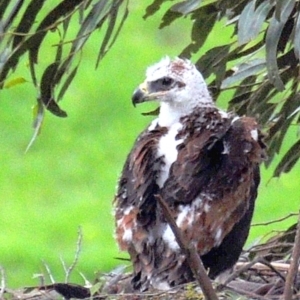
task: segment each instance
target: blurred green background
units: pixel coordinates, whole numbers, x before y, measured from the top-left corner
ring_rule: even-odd
[[[76,268],[71,277],[72,282],[84,283],[78,272],[83,273],[88,279],[93,280],[96,271],[107,272],[121,263],[114,257],[127,257],[125,253],[119,253],[113,235],[112,201],[117,181],[127,154],[139,132],[151,121],[152,117],[145,117],[140,114],[154,107],[149,103],[134,109],[131,104],[131,95],[136,86],[144,80],[145,68],[167,54],[174,58],[189,43],[190,19],[181,19],[162,31],[158,29],[162,14],[168,6],[162,7],[161,13],[144,21],[142,17],[146,6],[152,2],[148,0],[131,3],[129,16],[119,37],[111,50],[100,64],[99,68],[95,71],[95,64],[101,33],[96,33],[86,46],[78,74],[60,105],[68,114],[68,119],[60,119],[47,113],[41,134],[26,155],[25,150],[32,134],[32,107],[35,103],[35,91],[30,82],[0,91],[0,118],[1,126],[0,137],[1,141],[0,154],[0,196],[1,200],[0,219],[0,265],[4,268],[8,287],[36,285],[38,281],[33,278],[34,274],[44,273],[43,260],[47,263],[56,281],[64,281],[64,274],[61,259],[68,265],[72,263],[76,247],[78,226],[81,226],[83,233],[82,251]],[[277,179],[271,179],[272,170],[275,166],[276,160],[268,170],[262,169],[262,180],[253,223],[269,221],[299,209],[299,183],[300,171],[298,163],[292,172]],[[232,30],[225,27],[225,23],[219,25],[195,59],[213,45],[220,44],[231,36]],[[271,229],[285,228],[296,219],[290,219],[285,222],[266,227],[253,227],[248,242],[248,246]],[[30,80],[26,59],[21,62],[21,66],[11,78],[22,76]],[[292,128],[288,134],[283,152],[295,137],[296,129]],[[49,40],[49,45],[56,42],[57,33],[53,32]],[[228,93],[221,100],[219,105],[225,109]],[[44,53],[40,61],[41,65],[46,62],[48,53]]]

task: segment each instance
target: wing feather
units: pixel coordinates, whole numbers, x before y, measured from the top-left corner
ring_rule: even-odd
[[[223,119],[215,114],[211,114],[211,118],[215,118],[214,125],[210,127],[201,125],[200,130],[194,130],[192,135],[188,136],[178,150],[178,160],[171,166],[170,175],[161,192],[163,199],[173,208],[178,225],[183,231],[186,237],[197,245],[200,255],[207,253],[214,247],[219,246],[225,237],[242,218],[248,209],[251,195],[257,192],[253,190],[255,172],[259,163],[264,157],[264,146],[260,139],[257,124],[253,118],[244,117],[236,119]],[[258,132],[256,141],[254,137],[254,132]]]

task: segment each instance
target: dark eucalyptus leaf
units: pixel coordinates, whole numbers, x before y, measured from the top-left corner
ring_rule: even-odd
[[[288,10],[288,7],[294,7],[296,2],[296,0],[276,0],[275,14],[275,18],[276,18],[278,22],[285,21],[285,17],[284,15],[287,8]]]
[[[157,12],[158,12],[163,2],[168,1],[168,0],[158,0],[154,0],[153,3],[148,6],[147,5],[146,11],[143,17],[144,19],[148,18],[148,17],[153,15]],[[169,0],[170,1],[171,1],[173,0]]]
[[[18,25],[15,30],[15,34],[12,47],[14,48],[25,38],[24,34],[29,32],[30,29],[34,23],[36,19],[37,14],[39,13],[42,8],[44,3],[45,3],[45,0],[31,0],[22,16],[22,17]]]
[[[174,4],[171,8],[172,11],[182,13],[180,14],[186,15],[199,8],[201,4],[202,0],[188,0]]]
[[[207,5],[198,9],[191,14],[191,19],[194,20],[191,35],[192,42],[182,51],[180,55],[181,57],[190,58],[192,54],[198,51],[202,46],[205,42],[209,34],[213,28],[215,24],[218,15],[218,11],[216,9],[214,5]]]
[[[55,26],[55,23],[61,18],[71,11],[81,3],[85,0],[64,0],[55,7],[40,23],[36,30],[36,34],[30,39],[30,45],[29,54],[30,60],[31,60],[35,63],[39,62],[38,61],[38,54],[40,46],[47,33],[50,26]]]
[[[238,27],[238,41],[240,45],[246,43],[247,43],[256,38],[259,33],[266,18],[270,11],[273,6],[269,1],[263,1],[255,10],[256,1],[250,1],[245,7],[241,14],[239,18]]]
[[[254,19],[255,5],[256,1],[255,0],[251,0],[245,7],[239,17],[238,26],[238,43],[241,45],[251,40],[251,33],[249,29],[250,25],[253,21]]]
[[[283,157],[280,162],[277,166],[274,172],[273,176],[275,177],[279,177],[281,173],[288,173],[295,165],[299,159],[300,147],[300,140],[298,140],[288,151]]]
[[[55,83],[54,79],[58,69],[58,63],[53,63],[47,67],[42,77],[40,86],[41,96],[41,100],[44,104],[45,108],[57,116],[61,117],[65,117],[67,116],[66,112],[61,109],[55,101],[54,98],[54,94],[53,90]]]
[[[295,25],[294,28],[294,40],[293,38],[294,49],[295,55],[298,60],[300,59],[300,13],[298,12]]]
[[[296,115],[292,113],[300,106],[300,96],[297,94],[291,94],[285,101],[280,111],[276,116],[275,122],[272,126],[269,131],[269,135],[266,140],[270,140],[270,142],[274,144],[271,149],[275,153],[279,153],[283,141],[287,131],[289,128],[293,120],[296,116]]]
[[[248,61],[237,66],[235,71],[232,76],[226,78],[222,83],[221,88],[223,89],[228,87],[250,76],[257,74],[263,70],[265,69],[265,65],[266,65],[265,61],[266,60],[257,58],[250,61]]]
[[[214,70],[213,68],[217,66],[219,64],[223,62],[226,62],[226,58],[228,55],[230,49],[230,45],[223,45],[214,48],[206,52],[196,63],[196,64],[198,68],[202,73],[205,78],[209,77],[213,72]]]
[[[274,14],[272,18],[266,34],[266,58],[268,74],[270,80],[279,91],[281,91],[284,89],[284,85],[280,77],[277,62],[277,48],[281,35],[282,31],[289,16],[293,9],[295,4],[294,0],[289,0],[291,1],[286,1],[286,5],[283,6],[280,17],[280,21],[279,22]]]
[[[161,29],[167,26],[168,26],[174,21],[179,18],[183,16],[183,14],[179,12],[173,11],[170,8],[165,14],[163,17],[162,21],[159,27],[159,29]]]
[[[289,18],[285,24],[283,29],[282,32],[280,40],[278,42],[277,51],[280,52],[284,53],[285,49],[287,45],[290,40],[291,35],[294,27],[294,20],[293,18]]]
[[[128,16],[129,11],[128,8],[128,2],[127,2],[125,10],[123,16],[117,29],[114,35],[112,37],[112,33],[114,29],[118,11],[117,9],[114,14],[113,11],[110,16],[110,20],[109,25],[102,43],[96,62],[96,69],[98,66],[100,61],[113,45],[115,42],[124,24],[124,23]],[[108,46],[107,45],[110,40],[110,42]]]
[[[14,5],[10,11],[8,16],[7,16],[5,20],[2,20],[1,25],[1,32],[6,32],[8,28],[12,23],[14,19],[17,15],[21,8],[23,4],[24,0],[15,0],[14,3]]]
[[[96,28],[97,28],[99,22],[104,19],[106,15],[111,4],[111,3],[106,0],[101,0],[96,3],[91,10],[84,20],[75,40],[74,40],[72,44],[72,48],[70,52],[73,55],[81,49],[89,37],[89,34]]]
[[[0,22],[1,22],[0,24],[2,24],[3,18],[4,15],[6,10],[8,7],[11,0],[1,0],[0,3]],[[1,28],[3,27],[1,26],[0,26]],[[0,32],[2,32],[1,29]]]
[[[70,85],[76,74],[79,66],[79,63],[70,73],[67,77],[64,83],[61,88],[59,93],[57,97],[57,101],[60,101],[64,95],[66,91]]]

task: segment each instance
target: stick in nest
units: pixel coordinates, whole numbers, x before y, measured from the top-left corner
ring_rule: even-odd
[[[292,297],[294,289],[294,284],[298,271],[300,260],[300,213],[299,211],[299,215],[295,240],[290,267],[287,274],[285,286],[284,291],[284,300],[288,300],[293,298]]]
[[[168,205],[160,195],[157,195],[156,198],[162,209],[163,213],[175,236],[177,242],[180,248],[183,252],[185,254],[187,262],[201,288],[206,299],[211,300],[219,300],[213,288],[210,280],[206,273],[206,271],[198,254],[193,244],[189,244],[183,236],[181,231],[178,227],[175,221],[172,216],[172,213]]]

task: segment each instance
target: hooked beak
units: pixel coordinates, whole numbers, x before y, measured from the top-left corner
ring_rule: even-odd
[[[139,85],[139,86],[134,92],[132,96],[132,102],[135,107],[137,103],[138,104],[144,102],[151,99],[148,99],[149,95],[149,93],[146,82],[143,83]]]
[[[143,82],[143,83],[139,85],[139,86],[134,92],[132,96],[132,102],[135,107],[136,105],[137,104],[142,103],[147,101],[156,100],[160,99],[163,93],[161,92],[153,92],[149,91],[147,82]]]

